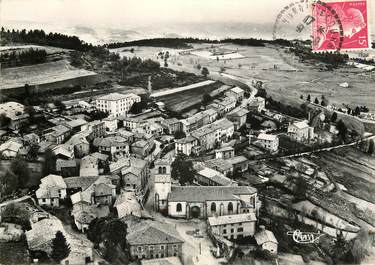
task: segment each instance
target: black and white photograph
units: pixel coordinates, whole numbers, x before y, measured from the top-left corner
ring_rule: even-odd
[[[343,265],[375,265],[375,0],[0,0],[0,265]]]

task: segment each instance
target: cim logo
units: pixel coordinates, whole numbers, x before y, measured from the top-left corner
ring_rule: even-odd
[[[319,238],[324,235],[319,232],[318,233],[308,232],[302,232],[299,230],[294,230],[296,231],[291,231],[287,232],[287,235],[289,235],[293,237],[293,239],[296,243],[305,244],[317,243],[319,242]]]

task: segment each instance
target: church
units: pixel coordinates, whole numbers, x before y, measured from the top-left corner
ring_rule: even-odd
[[[206,218],[218,215],[218,216],[229,215],[244,213],[256,213],[257,216],[260,205],[257,194],[257,189],[250,186],[172,186],[171,179],[171,165],[172,161],[169,159],[160,159],[155,162],[156,172],[154,180],[154,194],[155,198],[154,205],[155,210],[162,212],[172,217],[179,218]]]

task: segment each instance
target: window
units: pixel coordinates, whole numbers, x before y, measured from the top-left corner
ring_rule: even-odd
[[[233,204],[234,203],[230,202],[228,204],[228,212],[231,213],[233,212]]]
[[[173,245],[173,248],[176,249],[179,247],[177,245]]]
[[[234,229],[231,229],[231,233],[234,233]]]
[[[177,203],[176,207],[176,211],[179,212],[183,211],[182,210],[182,206],[181,203]]]
[[[213,202],[211,204],[211,212],[216,212],[216,204],[217,203]]]
[[[153,246],[149,246],[149,250],[152,250],[150,251],[154,250],[154,247]]]
[[[223,229],[223,234],[226,234],[226,229]]]
[[[243,232],[243,228],[241,227],[240,226],[237,230],[237,232]]]
[[[141,250],[142,252],[142,247],[140,245],[138,248],[139,253]]]
[[[161,245],[160,248],[162,250],[164,250],[164,245]]]

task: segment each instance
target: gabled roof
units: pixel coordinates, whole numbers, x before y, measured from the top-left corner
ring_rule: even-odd
[[[138,98],[139,96],[133,93],[124,94],[116,93],[111,93],[97,98],[97,100],[108,100],[112,101],[124,99],[129,98]]]
[[[262,245],[267,242],[272,242],[278,244],[278,242],[274,235],[272,231],[266,230],[262,230],[258,232],[254,235],[254,237],[258,245]]]
[[[225,160],[228,162],[233,165],[245,162],[248,162],[248,159],[246,157],[242,156],[237,156],[233,157]]]
[[[231,89],[230,90],[235,93],[237,94],[242,93],[245,91],[239,87],[235,86],[237,87],[235,87]]]
[[[228,115],[232,116],[241,117],[246,115],[250,112],[248,110],[243,108],[239,108],[239,109],[234,110],[230,113]]]
[[[255,213],[245,213],[241,214],[238,214],[221,216],[217,216],[209,217],[208,220],[209,225],[213,226],[222,225],[239,223],[250,222],[255,222],[257,219]]]
[[[277,139],[279,137],[276,135],[274,135],[262,133],[258,135],[257,139],[262,140],[273,141]]]
[[[173,202],[200,202],[220,200],[239,200],[239,195],[249,195],[257,193],[257,189],[253,187],[249,186],[172,186],[172,190],[168,197],[168,201]]]
[[[308,125],[306,120],[298,122],[294,122],[293,124],[290,125],[297,127],[299,129],[304,129],[309,127],[309,125]]]
[[[130,245],[146,245],[161,244],[180,243],[184,242],[180,237],[174,227],[170,225],[157,222],[153,221],[146,221],[135,225],[128,230],[130,230],[127,236],[127,240]]]

